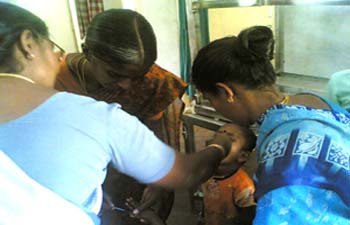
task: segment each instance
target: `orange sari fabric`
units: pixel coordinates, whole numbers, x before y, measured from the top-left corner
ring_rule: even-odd
[[[71,92],[79,94],[84,94],[99,100],[105,101],[109,103],[117,102],[122,105],[122,108],[129,113],[136,116],[148,127],[155,132],[158,137],[170,145],[175,149],[179,149],[180,127],[180,118],[183,108],[183,104],[181,98],[187,87],[187,83],[182,80],[175,75],[155,64],[150,69],[144,78],[133,80],[131,86],[128,90],[123,90],[116,85],[111,84],[109,88],[101,88],[93,93],[84,93],[82,87],[84,85],[79,77],[83,77],[84,72],[87,73],[91,71],[84,71],[84,66],[86,60],[83,54],[70,54],[61,64],[60,72],[57,77],[55,86],[58,90]]]

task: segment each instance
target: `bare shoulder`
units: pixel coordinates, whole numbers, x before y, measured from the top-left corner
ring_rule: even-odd
[[[297,94],[299,95],[290,96],[290,99],[288,104],[301,105],[313,108],[320,109],[330,109],[329,105],[320,98],[318,96],[310,94]]]
[[[8,83],[8,85],[4,86],[0,92],[0,107],[2,109],[0,113],[0,123],[4,123],[18,118],[28,113],[40,105],[52,96],[58,92],[55,89],[43,87],[38,85],[26,84],[27,83],[21,84],[16,84]],[[4,93],[8,93],[5,95]]]

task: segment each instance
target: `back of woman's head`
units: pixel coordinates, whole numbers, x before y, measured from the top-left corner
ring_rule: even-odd
[[[144,17],[135,11],[124,9],[112,9],[103,12],[94,17],[87,31],[85,45],[85,53],[88,57],[91,54],[101,60],[113,65],[113,63],[117,66],[121,64],[130,64],[147,66],[151,66],[157,58],[157,54],[156,39],[151,25]]]
[[[200,91],[215,93],[217,92],[215,84],[218,82],[231,82],[239,84],[252,89],[258,88],[271,85],[275,82],[276,76],[272,65],[270,61],[273,57],[273,50],[274,44],[272,31],[268,27],[260,26],[254,26],[241,31],[238,37],[227,37],[220,39],[214,41],[200,50],[194,61],[192,69],[192,81]]]
[[[48,37],[48,30],[45,24],[41,19],[30,12],[24,9],[17,6],[6,3],[0,2],[0,67],[3,72],[18,72],[19,66],[16,62],[13,55],[14,47],[18,42],[22,32],[26,30],[30,30],[34,36],[34,38]]]

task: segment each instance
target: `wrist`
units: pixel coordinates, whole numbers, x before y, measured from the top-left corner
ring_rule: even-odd
[[[217,144],[210,144],[206,146],[209,147],[215,148],[220,150],[223,156],[224,159],[228,154],[230,152],[221,145]]]

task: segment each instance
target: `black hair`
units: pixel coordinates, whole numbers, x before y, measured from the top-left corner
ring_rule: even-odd
[[[263,26],[253,26],[240,32],[238,36],[225,37],[214,41],[200,50],[194,61],[192,68],[192,81],[197,88],[201,91],[213,93],[217,93],[217,89],[215,85],[218,82],[232,82],[240,84],[248,88],[254,89],[274,84],[276,77],[273,67],[270,61],[273,57],[273,51],[274,45],[273,34],[270,28]]]
[[[95,16],[92,21],[87,30],[86,38],[83,50],[89,60],[90,54],[111,65],[131,64],[150,67],[155,61],[157,57],[157,53],[156,38],[151,25],[142,15],[134,11],[126,9],[110,9]]]
[[[48,29],[46,25],[40,18],[28,11],[20,7],[8,3],[0,2],[0,67],[3,72],[10,72],[14,73],[21,70],[21,65],[17,62],[13,55],[14,47],[19,42],[21,34],[25,30],[30,30],[33,34],[34,38],[38,39],[44,37],[48,37]]]

